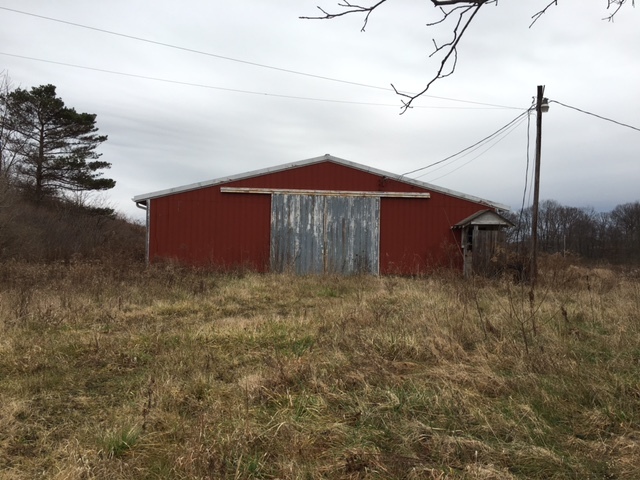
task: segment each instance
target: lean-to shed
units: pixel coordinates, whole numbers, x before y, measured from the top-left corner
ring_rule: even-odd
[[[500,272],[506,263],[505,238],[505,229],[514,226],[512,222],[495,211],[484,210],[475,213],[457,223],[454,228],[461,230],[461,247],[463,255],[463,270],[465,278],[477,273],[483,276],[490,276]]]
[[[419,274],[441,267],[452,267],[462,270],[464,255],[460,222],[480,212],[499,212],[508,208],[503,205],[358,164],[329,155],[261,170],[136,196],[133,201],[147,212],[147,258],[151,263],[163,259],[224,270],[247,268],[259,271],[294,271],[300,274],[327,273]]]

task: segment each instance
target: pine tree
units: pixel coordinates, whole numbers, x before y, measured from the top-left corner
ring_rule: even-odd
[[[97,135],[96,114],[78,113],[75,109],[66,107],[62,99],[56,96],[56,87],[52,85],[43,85],[29,90],[17,89],[6,95],[6,128],[10,129],[13,135],[11,144],[6,147],[12,149],[17,158],[16,169],[19,185],[38,202],[48,197],[58,197],[70,192],[94,191],[112,189],[115,185],[115,180],[101,177],[101,170],[110,168],[110,163],[97,160],[101,155],[94,150],[107,139],[107,135]]]

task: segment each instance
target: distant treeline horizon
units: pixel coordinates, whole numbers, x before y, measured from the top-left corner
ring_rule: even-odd
[[[591,207],[577,207],[565,206],[554,200],[545,200],[540,203],[538,223],[538,247],[540,253],[555,254],[559,253],[578,256],[586,260],[610,262],[614,264],[640,264],[640,201],[620,204],[608,212],[599,212]],[[506,215],[516,226],[508,231],[507,236],[509,244],[523,251],[527,251],[531,242],[532,206],[518,212],[511,212]]]

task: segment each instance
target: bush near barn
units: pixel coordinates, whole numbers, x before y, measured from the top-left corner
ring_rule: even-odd
[[[37,203],[26,197],[11,184],[0,178],[0,262],[21,261],[41,263],[81,261],[116,263],[124,265],[136,263],[138,268],[144,264],[145,249],[144,245],[145,229],[142,225],[132,222],[106,205],[97,205],[65,198],[55,198],[45,199]]]

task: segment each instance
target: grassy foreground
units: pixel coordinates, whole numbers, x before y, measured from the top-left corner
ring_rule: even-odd
[[[0,264],[0,479],[128,479],[301,478],[509,479],[513,478],[640,479],[640,275],[565,267],[547,270],[532,304],[526,287],[504,280],[467,282],[447,275],[421,278],[327,277],[243,274],[227,275],[188,271],[169,266],[119,268],[88,264],[48,265]]]

